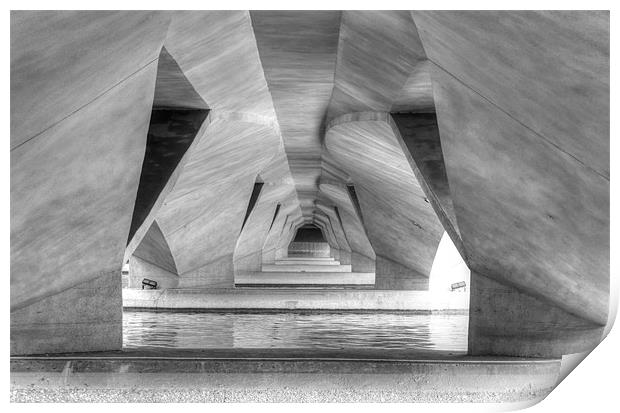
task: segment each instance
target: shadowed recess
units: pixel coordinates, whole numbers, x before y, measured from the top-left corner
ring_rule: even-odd
[[[149,213],[157,198],[183,156],[193,141],[201,125],[208,114],[208,110],[166,110],[153,109],[150,122],[146,148],[134,210],[128,239],[128,243]]]
[[[394,113],[392,115],[402,138],[401,146],[405,154],[409,154],[413,160],[412,169],[440,220],[463,255],[462,243],[453,204],[442,149],[436,113]]]
[[[282,204],[278,203],[275,209],[274,215],[271,222],[269,229],[269,232],[273,226],[274,223],[278,215],[281,205]]]
[[[127,243],[129,243],[150,212],[160,193],[192,142],[209,112],[206,104],[200,97],[174,60],[163,47],[158,62],[158,71],[144,159]]]
[[[164,46],[160,54],[158,62],[158,71],[153,106],[155,108],[172,108],[195,109],[210,109],[185,76],[176,61],[168,52]]]
[[[347,184],[346,186],[352,202],[356,212],[361,222],[364,223],[359,200],[354,186],[353,184]]]
[[[259,182],[257,181],[254,185],[253,189],[247,209],[241,229],[242,231],[244,226],[257,201],[261,191],[264,184],[263,182]],[[261,178],[257,178],[258,181]]]
[[[177,274],[177,270],[175,262],[165,237],[161,231],[161,230],[156,220],[151,225],[148,231],[134,252],[133,255],[174,274]]]
[[[294,242],[326,242],[325,238],[321,230],[314,226],[303,226],[297,230],[294,240]]]

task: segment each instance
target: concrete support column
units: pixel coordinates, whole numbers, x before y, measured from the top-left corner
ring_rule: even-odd
[[[142,281],[145,277],[158,283],[158,289],[173,288],[177,287],[179,283],[179,276],[155,264],[134,255],[130,258],[129,265],[129,288],[133,288],[142,289]]]
[[[422,275],[412,270],[382,256],[377,255],[376,262],[375,288],[382,290],[411,290],[424,291],[428,290],[429,278]]]
[[[352,255],[350,251],[347,251],[343,249],[344,250],[338,250],[338,256],[339,254],[338,260],[339,260],[341,264],[345,265],[352,264],[351,255]]]
[[[559,357],[563,355],[592,350],[601,340],[604,327],[582,319],[530,295],[523,293],[512,287],[504,285],[472,271],[470,288],[469,355],[497,355],[527,357]]]
[[[375,272],[375,260],[372,259],[364,255],[360,254],[356,252],[351,252],[351,258],[352,272],[362,272],[366,273],[371,272]]]
[[[197,269],[186,272],[180,275],[179,283],[179,287],[221,288],[234,288],[234,282],[233,253],[213,261]]]

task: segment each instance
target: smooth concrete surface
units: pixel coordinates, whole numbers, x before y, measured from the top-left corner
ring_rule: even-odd
[[[331,272],[326,269],[319,272],[314,272],[310,271],[306,272],[287,272],[283,271],[271,272],[262,272],[242,274],[235,275],[235,284],[240,285],[272,285],[276,286],[281,284],[292,285],[375,285],[375,273],[361,273],[348,271],[344,272]]]
[[[465,252],[457,221],[444,162],[437,120],[435,113],[392,113],[391,116],[397,128],[393,128],[394,134],[399,143],[406,157],[426,196],[426,201],[431,204],[438,218],[460,253],[464,256]]]
[[[604,326],[597,325],[533,297],[481,275],[472,271],[470,285],[470,300],[469,353],[473,355],[498,355],[548,357],[559,357],[565,354],[589,351],[595,348],[602,339]]]
[[[260,271],[262,263],[273,263],[276,254],[267,252],[273,250],[275,244],[278,240],[287,215],[301,213],[296,197],[296,192],[283,148],[280,148],[276,156],[272,159],[267,167],[261,171],[260,176],[265,183],[256,204],[240,234],[235,247],[233,262],[235,273]]]
[[[274,265],[289,265],[293,264],[302,265],[340,265],[339,261],[331,257],[296,257],[292,256],[290,257],[286,257],[275,261]]]
[[[335,75],[335,85],[328,109],[328,118],[331,119],[349,113],[369,111],[382,111],[389,112],[393,107],[414,112],[432,109],[430,81],[423,87],[416,87],[407,86],[409,78],[414,76],[426,58],[423,45],[418,35],[416,27],[409,12],[384,10],[371,13],[360,11],[348,10],[343,12],[338,49],[338,57]]]
[[[143,289],[142,281],[146,278],[157,282],[157,289],[173,288],[178,286],[179,282],[179,276],[176,274],[158,265],[133,255],[129,260],[128,288]]]
[[[309,256],[314,257],[330,257],[330,245],[326,242],[306,242],[293,240],[288,247],[288,256],[301,256],[305,257]]]
[[[26,307],[12,311],[10,317],[11,328],[10,335],[10,355],[27,354],[54,353],[72,351],[100,351],[120,348],[122,344],[122,304],[120,271],[113,271],[94,280],[89,280],[57,294],[52,295]]]
[[[27,142],[57,124],[61,123],[115,88],[123,88],[125,81],[157,60],[170,20],[164,13],[141,11],[11,11],[11,150]],[[149,91],[155,85],[150,84]]]
[[[130,242],[138,229],[144,222],[156,204],[161,193],[185,157],[186,152],[192,148],[197,135],[202,132],[203,125],[211,122],[207,118],[209,111],[183,108],[161,108],[154,106],[150,118],[146,147],[140,176],[140,180],[133,213],[128,242]],[[156,81],[155,97],[160,92],[156,87],[164,88],[168,86]],[[160,57],[158,67],[158,79],[162,68]]]
[[[123,306],[127,308],[168,309],[223,309],[316,310],[369,310],[418,311],[466,311],[469,307],[469,294],[457,292],[437,293],[433,294],[425,291],[404,291],[303,289],[270,289],[226,289],[220,290],[192,289],[142,290],[123,289]]]
[[[324,206],[322,210],[329,209],[328,205],[332,205],[333,214],[332,216],[336,218],[351,249],[351,262],[353,271],[375,271],[375,253],[366,233],[362,220],[354,206],[345,185],[337,182],[322,180],[319,184],[319,196]]]
[[[139,176],[140,161],[143,157],[154,85],[156,65],[152,64],[133,75],[101,97],[12,151],[11,156],[11,311],[30,311],[26,308],[33,305],[46,311],[45,321],[41,320],[41,330],[33,330],[30,336],[18,336],[23,342],[14,341],[12,351],[16,354],[29,351],[33,343],[43,347],[46,342],[45,330],[52,329],[56,319],[64,333],[49,341],[49,351],[58,350],[64,346],[58,342],[62,336],[67,347],[76,346],[69,340],[71,328],[65,320],[74,319],[75,335],[81,335],[81,344],[88,348],[110,345],[114,348],[120,335],[120,323],[100,333],[84,334],[83,320],[93,313],[107,320],[120,320],[114,315],[119,311],[111,304],[120,300],[120,288],[105,300],[95,292],[88,296],[93,300],[83,313],[76,312],[78,307],[65,308],[73,316],[60,312],[58,308],[41,306],[58,301],[54,298],[79,285],[84,285],[104,276],[117,277],[120,287],[120,273]],[[100,341],[100,334],[113,338]]]
[[[170,273],[177,275],[178,272],[175,261],[168,244],[156,221],[153,222],[138,246],[132,253],[132,258],[139,258],[143,261],[145,261],[157,266]]]
[[[433,68],[433,86],[442,149],[454,207],[470,268],[592,322],[605,325],[608,313],[609,271],[609,25],[609,12],[526,12],[504,13],[498,12],[412,12]]]
[[[416,290],[425,291],[429,289],[429,277],[425,276],[384,257],[377,255],[376,262],[375,288],[379,290]]]
[[[251,11],[250,16],[264,75],[267,82],[277,117],[303,215],[311,217],[314,209],[314,199],[318,190],[317,179],[321,172],[322,134],[322,124],[327,106],[332,94],[341,20],[341,11]]]
[[[231,288],[234,284],[234,267],[232,254],[223,257],[207,263],[201,267],[185,273],[179,277],[179,287]]]
[[[313,264],[281,264],[265,264],[261,267],[263,272],[286,272],[290,273],[301,272],[325,272],[334,273],[338,272],[347,273],[351,273],[351,265],[347,265],[339,264],[335,265]]]
[[[388,114],[366,112],[342,116],[331,121],[326,130],[326,148],[353,178],[368,238],[376,255],[380,255],[402,266],[410,269],[412,273],[427,277],[430,273],[433,258],[443,232],[441,224],[429,203],[425,201],[426,196],[416,178],[395,136],[392,121]]]
[[[48,357],[12,358],[11,363],[11,397],[13,401],[207,401],[314,402],[318,401],[479,402],[515,402],[543,398],[556,386],[560,368],[560,359],[491,359],[432,354],[414,354],[390,351],[316,351],[311,354],[306,350],[294,351],[279,349],[179,351],[174,354],[144,350],[112,353],[88,353]]]
[[[519,11],[504,13],[496,11],[482,12],[478,11],[462,12],[416,11],[411,12],[430,61],[500,108],[507,114],[550,141],[556,148],[561,149],[608,180],[609,176],[609,11],[567,11]]]
[[[226,276],[231,286],[234,269],[233,255],[256,175],[264,168],[277,149],[279,140],[270,126],[241,121],[226,120],[222,119],[212,123],[190,157],[174,188],[157,215],[157,220],[173,253],[181,279],[187,278],[205,285],[224,286]]]

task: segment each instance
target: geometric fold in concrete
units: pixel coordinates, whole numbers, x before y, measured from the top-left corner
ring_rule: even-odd
[[[28,306],[11,312],[11,355],[112,350],[119,350],[122,345],[122,303],[120,270],[115,270],[108,273],[101,274],[98,278],[87,280],[57,294],[48,296]]]
[[[137,230],[142,224],[156,202],[158,197],[186,152],[191,145],[208,113],[208,110],[202,110],[166,109],[162,110],[154,108],[152,112],[146,148],[136,200],[128,242],[129,243]]]
[[[452,201],[443,158],[436,115],[432,113],[392,113],[392,118],[400,133],[394,132],[419,182],[438,217],[449,234],[460,253],[465,254]]]
[[[158,225],[154,220],[149,229],[134,252],[129,261],[129,288],[142,288],[142,279],[147,278],[156,281],[159,289],[177,287],[179,279],[175,262],[167,242]]]
[[[151,263],[171,273],[176,274],[177,270],[174,260],[167,242],[156,221],[155,220],[141,242],[134,252],[133,255]]]
[[[92,306],[85,305],[81,314],[75,314],[76,318],[87,317],[88,311],[106,318],[108,313],[119,314],[120,292],[120,272],[139,178],[139,165],[144,152],[155,79],[155,65],[153,64],[105,95],[18,148],[11,153],[11,205],[12,215],[11,238],[11,309],[21,309],[36,302],[71,289],[78,284],[88,285],[89,281],[109,277],[111,283],[119,283],[118,296],[110,295],[105,301],[93,296]],[[120,318],[114,331],[93,332],[90,344],[84,337],[83,346],[88,347],[119,342],[121,334]],[[65,326],[69,314],[61,314],[51,305],[47,310],[47,328],[53,328],[54,323]],[[28,343],[15,341],[11,351],[23,353]],[[45,349],[43,335],[32,334],[30,340],[41,339],[41,350]],[[59,343],[50,342],[49,350],[63,348]],[[100,334],[112,337],[112,341],[100,341]]]
[[[376,280],[379,288],[426,288],[429,282],[420,278],[428,278],[436,250],[443,232],[443,228],[419,183],[396,135],[398,131],[388,113],[365,112],[344,115],[334,119],[328,124],[325,143],[330,154],[355,182],[355,193],[360,205],[360,212],[364,217],[364,227],[377,258],[382,257],[381,265],[377,262]],[[402,283],[408,276],[412,281]],[[395,282],[388,281],[391,276]]]
[[[495,11],[411,11],[429,60],[479,95],[543,139],[604,179],[609,180],[609,120],[610,20],[609,11],[512,11],[508,13]]]
[[[604,326],[608,312],[609,276],[609,182],[545,141],[446,73],[438,69],[433,72],[436,101],[445,164],[450,183],[450,190],[469,265],[472,270],[518,288],[529,294],[552,303],[570,313]]]
[[[470,290],[469,355],[505,355],[519,357],[560,357],[565,354],[571,354],[590,351],[601,342],[604,327],[570,314],[556,307],[513,288],[496,282],[484,276],[472,272]]]
[[[261,176],[257,177],[257,182],[255,182],[254,187],[252,191],[245,216],[241,227],[241,231],[242,231],[250,214],[252,211],[261,192],[264,183],[260,181],[260,177]]]
[[[174,58],[168,52],[163,46],[158,61],[158,69],[153,106],[154,108],[163,109],[184,109],[205,110],[209,108],[205,102],[185,75]]]
[[[434,97],[444,163],[467,262],[472,271],[472,294],[470,320],[470,349],[477,354],[561,354],[587,351],[600,341],[599,329],[607,322],[609,289],[609,12],[412,12],[431,65]]]
[[[192,143],[209,112],[205,104],[184,75],[175,60],[162,48],[158,64],[158,72],[146,148],[135,206],[133,214],[128,243],[149,214],[163,188],[171,177],[175,169]]]

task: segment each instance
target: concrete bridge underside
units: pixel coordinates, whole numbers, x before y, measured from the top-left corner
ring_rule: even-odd
[[[598,343],[607,320],[609,293],[609,14],[604,12],[490,12],[328,11],[322,12],[162,11],[154,12],[11,12],[11,354],[112,350],[122,348],[121,267],[126,264],[137,274],[156,274],[163,287],[233,289],[236,275],[256,272],[282,258],[300,227],[319,227],[334,259],[354,273],[374,273],[375,288],[383,290],[427,290],[435,252],[445,230],[471,271],[469,349],[471,355],[553,356],[590,350]]]

